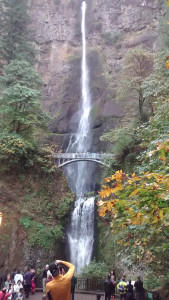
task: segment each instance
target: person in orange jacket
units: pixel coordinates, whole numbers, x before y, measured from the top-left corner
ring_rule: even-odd
[[[53,277],[53,280],[47,283],[46,286],[46,294],[49,300],[70,300],[71,290],[71,280],[75,271],[75,269],[74,265],[68,262],[59,260],[56,260],[56,262],[52,263],[49,265],[49,269]],[[66,275],[61,275],[59,271],[59,265],[62,264],[68,267],[69,269],[67,273],[64,274]]]

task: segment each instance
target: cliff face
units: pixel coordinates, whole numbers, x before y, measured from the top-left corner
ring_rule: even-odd
[[[88,9],[87,16],[87,33],[88,63],[90,71],[90,85],[92,97],[93,108],[91,116],[93,121],[93,129],[94,143],[97,149],[98,138],[102,133],[112,127],[116,126],[121,117],[125,115],[126,111],[122,104],[117,104],[114,90],[119,81],[119,73],[125,52],[132,47],[141,46],[154,50],[154,52],[157,48],[157,31],[158,19],[161,14],[161,0],[121,0],[117,1],[113,0],[86,0]],[[77,0],[29,0],[30,12],[33,21],[32,25],[39,54],[37,62],[37,68],[44,80],[44,105],[54,118],[50,126],[51,132],[62,134],[59,137],[61,144],[65,140],[65,136],[76,130],[78,119],[78,108],[81,97],[80,86],[81,41],[81,1]]]
[[[0,228],[0,272],[11,272],[14,268],[18,268],[23,271],[26,266],[34,266],[36,269],[41,268],[46,264],[59,257],[65,258],[64,243],[65,234],[64,229],[67,225],[69,212],[73,203],[73,196],[68,187],[62,172],[58,169],[53,175],[45,174],[40,170],[35,169],[29,170],[28,168],[27,172],[19,173],[12,171],[3,174],[0,178],[0,205],[3,210],[3,219]]]

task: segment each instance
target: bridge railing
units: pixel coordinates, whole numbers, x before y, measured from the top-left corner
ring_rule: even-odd
[[[82,278],[77,278],[76,289],[76,291],[96,291],[101,290],[99,291],[104,291],[104,281],[103,279],[93,278],[86,279]],[[41,275],[36,277],[36,287],[38,288],[42,288],[42,277]]]
[[[79,291],[96,291],[101,290],[99,291],[104,291],[104,281],[101,279],[95,278],[89,279],[85,279],[79,278],[77,279],[76,290]]]
[[[111,154],[101,153],[90,153],[86,152],[88,153],[54,153],[53,156],[54,158],[59,159],[76,159],[80,158],[89,159],[98,159],[100,160],[108,158],[110,159],[111,158],[115,155]]]

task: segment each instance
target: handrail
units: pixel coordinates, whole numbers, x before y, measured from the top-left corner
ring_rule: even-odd
[[[58,160],[57,165],[59,166],[57,167],[62,167],[66,165],[74,162],[83,161],[89,161],[101,164],[107,167],[110,167],[110,158],[111,160],[114,156],[113,154],[101,153],[91,153],[89,152],[85,153],[81,153],[77,152],[75,153],[53,153],[52,157],[53,155],[54,160]],[[107,161],[108,159],[108,163]]]

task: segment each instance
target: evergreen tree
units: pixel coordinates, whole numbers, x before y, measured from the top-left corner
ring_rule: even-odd
[[[35,52],[30,41],[31,41],[30,32],[28,28],[30,23],[30,19],[28,15],[28,11],[27,0],[2,0],[1,9],[1,26],[2,30],[1,49],[1,59],[9,63],[13,60],[18,59],[24,59],[30,62],[34,60]]]
[[[31,137],[34,129],[38,127],[42,127],[46,125],[48,118],[46,114],[43,110],[40,103],[40,99],[41,95],[40,91],[42,83],[41,79],[38,73],[31,67],[30,63],[23,60],[22,61],[14,60],[10,64],[5,66],[5,76],[0,77],[2,85],[4,88],[2,95],[0,99],[0,115],[2,116],[1,127],[6,129],[9,133],[16,133],[26,137]]]

